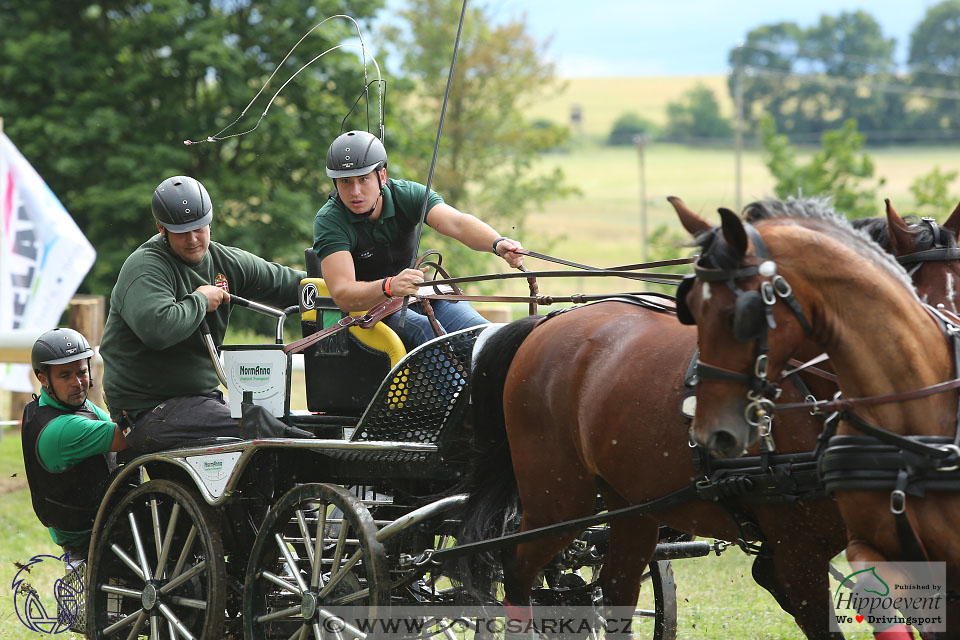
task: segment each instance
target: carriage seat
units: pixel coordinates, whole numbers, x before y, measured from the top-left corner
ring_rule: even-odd
[[[389,372],[406,354],[402,341],[392,329],[381,321],[368,329],[353,327],[330,336],[303,351],[308,409],[313,412],[322,412],[348,416],[360,416]],[[312,248],[306,248],[305,255],[307,277],[301,281],[299,298],[302,331],[304,336],[333,325],[348,315],[362,315],[363,312],[345,313],[336,306],[322,277],[320,262]]]

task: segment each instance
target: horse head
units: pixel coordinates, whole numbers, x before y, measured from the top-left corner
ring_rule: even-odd
[[[671,196],[670,200],[684,226],[695,238],[702,251],[695,264],[695,275],[687,278],[677,292],[678,317],[684,324],[697,324],[700,354],[697,366],[697,409],[691,432],[695,441],[721,457],[738,456],[770,428],[774,401],[780,392],[774,378],[811,333],[809,318],[794,296],[789,279],[772,259],[764,241],[754,226],[745,223],[730,209],[720,209],[721,227],[714,228],[677,198]],[[774,342],[769,339],[775,329],[779,338]]]
[[[886,199],[886,222],[885,229],[889,243],[875,237],[884,246],[889,245],[889,249],[909,273],[919,296],[922,301],[954,313],[958,313],[957,290],[960,285],[960,249],[957,242],[957,237],[960,230],[960,203],[942,226],[932,218],[916,218],[908,216],[906,221],[895,211],[889,199]]]

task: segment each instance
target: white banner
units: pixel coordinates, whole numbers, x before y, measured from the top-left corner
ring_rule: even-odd
[[[58,199],[38,174],[5,134],[0,133],[0,331],[16,329],[48,329],[56,326],[65,308],[93,263],[97,254]],[[0,387],[15,391],[32,391],[32,372],[29,365],[0,365]]]

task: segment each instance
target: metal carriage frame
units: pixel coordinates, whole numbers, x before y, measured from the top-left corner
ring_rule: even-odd
[[[279,424],[328,436],[347,428],[346,437],[277,437],[215,442],[139,456],[119,468],[108,489],[94,525],[82,609],[73,627],[85,630],[89,638],[133,638],[149,629],[150,637],[199,638],[338,637],[323,625],[339,619],[332,606],[361,605],[370,617],[385,613],[391,606],[458,603],[457,590],[430,556],[453,543],[453,513],[467,500],[464,494],[432,498],[455,483],[461,461],[457,438],[468,402],[470,360],[481,327],[445,335],[414,350],[391,370],[359,420],[286,415]],[[599,598],[595,577],[603,559],[604,529],[598,525],[585,529],[573,548],[552,566],[539,593],[552,604],[594,604]],[[668,558],[703,556],[717,549],[707,542],[668,542],[645,576],[652,585],[653,606],[636,614],[653,620],[653,637],[671,639],[676,629],[675,585]],[[347,626],[339,637],[367,637],[367,632]],[[278,313],[278,343],[282,343],[282,322],[288,310]]]

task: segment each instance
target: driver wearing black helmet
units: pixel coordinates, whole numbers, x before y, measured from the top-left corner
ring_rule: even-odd
[[[110,420],[107,413],[87,399],[91,383],[89,362],[93,352],[84,336],[75,330],[63,328],[45,332],[34,344],[32,350],[32,366],[42,390],[24,409],[21,434],[25,469],[35,513],[48,530],[53,540],[68,553],[71,561],[85,558],[94,519],[105,491],[110,472],[116,465],[109,453],[124,450],[128,446],[118,426]]]
[[[241,435],[219,388],[220,382],[198,330],[206,317],[215,344],[222,345],[230,317],[230,293],[283,308],[298,303],[298,286],[305,273],[268,261],[241,249],[210,241],[213,207],[209,194],[200,182],[188,176],[175,176],[162,181],[153,194],[151,206],[159,233],[135,250],[123,264],[112,294],[101,350],[104,361],[104,395],[112,417],[122,425],[130,447],[141,453],[189,445],[199,439]]]
[[[322,275],[334,301],[343,311],[366,311],[388,297],[415,295],[424,280],[426,272],[410,268],[416,251],[416,231],[425,195],[427,199],[426,225],[477,251],[491,251],[501,257],[513,268],[523,263],[520,242],[503,237],[487,224],[446,204],[439,195],[416,182],[387,179],[387,154],[381,141],[366,131],[350,131],[336,138],[329,148],[326,161],[326,174],[333,179],[336,190],[316,215],[314,223],[314,249],[321,263]],[[432,306],[441,328],[449,332],[487,322],[466,302],[433,301]],[[383,320],[399,334],[408,351],[434,336],[428,320],[416,304],[410,306],[403,329],[399,328],[399,313]]]

